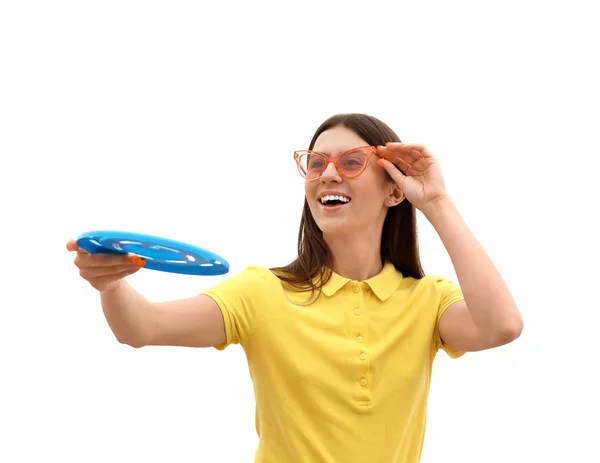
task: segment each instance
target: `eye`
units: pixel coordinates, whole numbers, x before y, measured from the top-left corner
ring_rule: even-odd
[[[359,151],[357,152],[347,153],[339,160],[342,167],[346,169],[354,170],[358,170],[362,168],[365,162],[366,158],[365,154]]]
[[[313,157],[309,160],[308,165],[310,169],[319,169],[323,167],[324,163],[324,162],[322,159],[314,157]]]

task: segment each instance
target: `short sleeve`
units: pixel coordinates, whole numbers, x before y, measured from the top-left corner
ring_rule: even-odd
[[[436,287],[439,297],[439,301],[436,320],[435,337],[436,350],[442,349],[452,358],[458,358],[465,354],[465,352],[454,349],[443,342],[439,333],[439,322],[446,309],[456,302],[464,299],[464,296],[460,287],[450,280],[442,278],[436,278]]]
[[[216,302],[220,309],[223,317],[226,335],[225,343],[213,346],[219,350],[223,350],[231,344],[238,344],[243,345],[251,336],[256,325],[261,295],[266,289],[268,269],[260,267],[250,266],[243,271],[220,282],[201,293],[210,297]]]

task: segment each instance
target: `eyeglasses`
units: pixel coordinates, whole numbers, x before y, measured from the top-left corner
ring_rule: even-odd
[[[336,156],[331,157],[323,153],[310,150],[302,150],[294,152],[294,158],[297,164],[298,170],[302,177],[309,181],[315,180],[321,176],[331,162],[333,164],[340,175],[348,179],[356,178],[363,173],[372,156],[377,155],[377,149],[373,146],[363,146],[344,151]]]

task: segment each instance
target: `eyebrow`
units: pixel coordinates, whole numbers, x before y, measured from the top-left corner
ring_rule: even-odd
[[[329,157],[331,157],[331,154],[327,152],[319,150],[314,149],[311,151],[314,151],[325,155]],[[349,150],[351,150],[358,147],[349,147],[338,151],[337,154],[343,153]]]

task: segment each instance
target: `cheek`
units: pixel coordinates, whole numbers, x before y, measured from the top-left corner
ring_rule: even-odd
[[[395,183],[392,178],[387,171],[383,168],[377,165],[372,166],[372,171],[374,179],[380,185],[384,188],[388,187],[390,183]]]
[[[371,169],[365,177],[360,179],[362,181],[353,186],[353,191],[356,199],[358,199],[360,203],[372,206],[376,206],[384,201],[390,188],[390,181],[385,177],[386,173],[381,167],[379,170]]]
[[[379,207],[383,205],[385,196],[378,190],[372,189],[367,191],[361,192],[356,198],[356,205],[360,207],[362,210],[371,211],[379,209]]]
[[[310,200],[310,198],[314,197],[315,191],[315,187],[313,182],[309,182],[305,181],[304,187],[305,193],[308,199]]]
[[[307,182],[305,181],[304,189],[305,189],[306,200],[311,208],[315,202],[314,198],[316,194],[316,187],[315,182]]]

